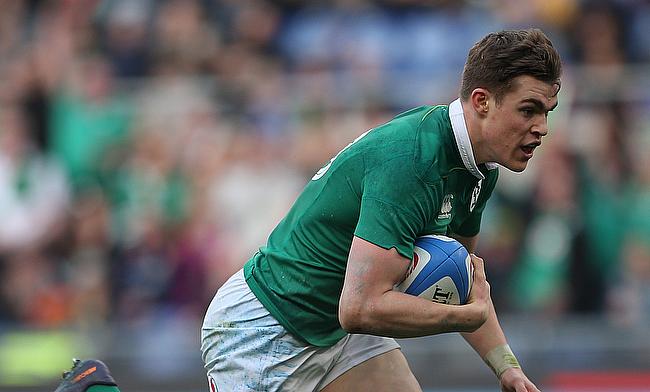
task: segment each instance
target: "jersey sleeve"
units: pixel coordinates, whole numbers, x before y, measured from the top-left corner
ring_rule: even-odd
[[[404,156],[391,159],[366,173],[364,182],[359,218],[354,235],[385,249],[395,248],[400,255],[410,259],[413,255],[413,244],[417,235],[424,229],[437,201],[439,193],[434,185],[423,182],[414,172],[412,162],[412,156]]]
[[[476,206],[466,219],[457,226],[452,224],[451,228],[454,233],[466,237],[472,237],[478,234],[480,230],[482,215],[486,205],[496,185],[498,177],[498,169],[493,169],[488,172],[488,175],[482,188],[479,195]]]

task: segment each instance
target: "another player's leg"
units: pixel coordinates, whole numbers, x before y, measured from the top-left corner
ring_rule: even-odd
[[[63,375],[63,379],[55,391],[56,392],[120,392],[120,391],[107,366],[101,361],[92,359],[88,360],[83,360],[73,359],[73,366],[70,371],[66,371]]]
[[[364,390],[376,392],[390,391],[415,392],[420,392],[422,391],[420,386],[410,369],[406,359],[400,349],[394,349],[387,352],[369,359],[351,368],[328,384],[321,392],[330,392],[359,391]]]

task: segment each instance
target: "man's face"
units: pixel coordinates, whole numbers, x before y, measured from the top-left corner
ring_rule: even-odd
[[[496,162],[515,172],[521,172],[526,168],[528,160],[532,158],[534,149],[540,145],[542,137],[548,133],[548,125],[547,121],[548,113],[557,106],[557,93],[558,85],[545,83],[530,76],[524,75],[513,79],[513,89],[505,94],[501,102],[497,105],[492,96],[488,101],[489,108],[483,130],[485,153],[487,161]]]

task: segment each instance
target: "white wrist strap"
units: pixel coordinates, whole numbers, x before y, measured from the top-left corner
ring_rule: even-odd
[[[488,353],[483,359],[493,371],[499,379],[507,369],[514,368],[521,368],[519,362],[510,348],[509,345],[505,344],[497,347],[488,352]]]

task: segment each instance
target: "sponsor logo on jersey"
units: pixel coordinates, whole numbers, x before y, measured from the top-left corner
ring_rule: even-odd
[[[472,212],[476,205],[480,194],[483,179],[479,180],[472,192],[471,199],[469,207],[469,211]]]
[[[448,194],[444,196],[441,208],[438,216],[437,219],[446,219],[450,217],[451,217],[453,194]]]

